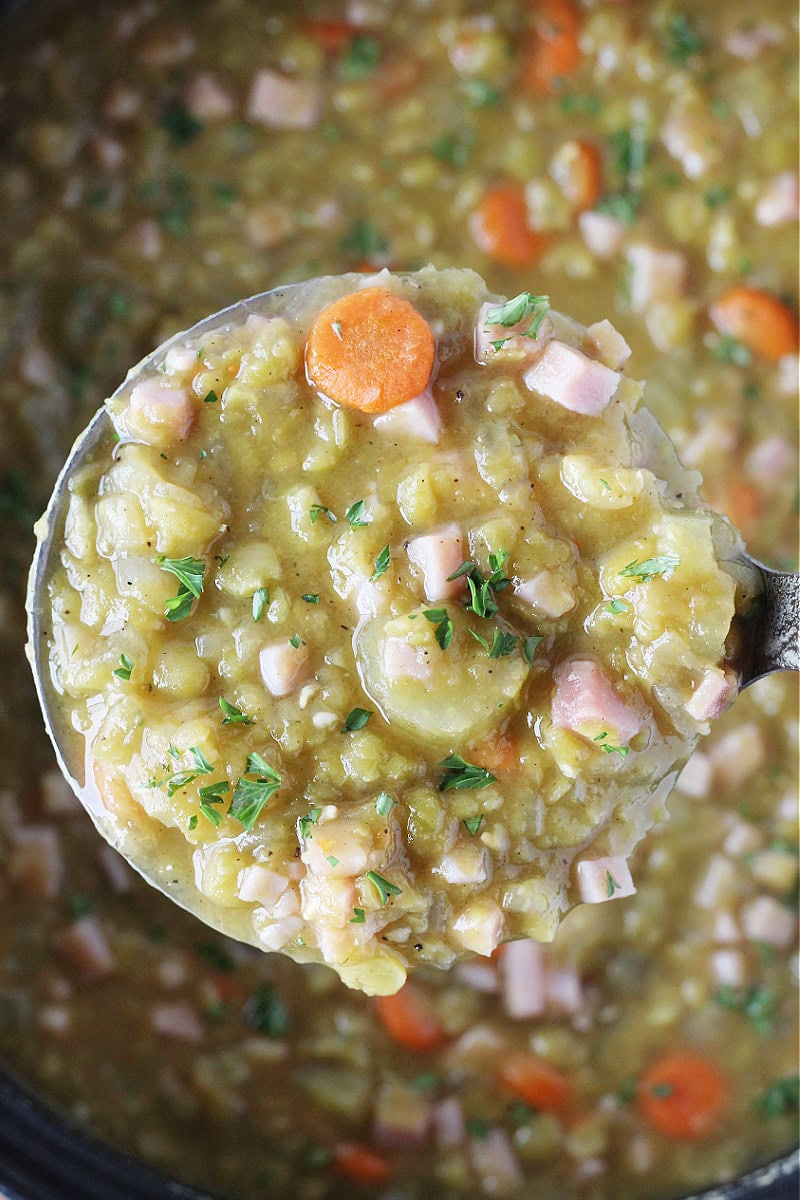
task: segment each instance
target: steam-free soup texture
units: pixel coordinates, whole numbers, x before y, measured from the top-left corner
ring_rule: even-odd
[[[40,22],[8,27],[3,44],[2,405],[4,691],[0,962],[2,1060],[73,1120],[174,1173],[228,1197],[427,1196],[677,1197],[785,1151],[796,1138],[797,717],[794,680],[776,675],[742,695],[693,755],[670,802],[670,818],[630,861],[636,896],[573,911],[550,946],[519,940],[494,957],[416,973],[396,996],[368,999],[344,988],[327,965],[301,966],[224,940],[158,897],[106,847],[55,771],[43,738],[23,656],[22,581],[32,547],[31,527],[74,435],[142,354],[224,304],[284,282],[353,270],[474,267],[496,295],[541,294],[588,327],[607,316],[634,351],[626,373],[647,381],[646,399],[690,469],[703,472],[703,499],[732,518],[754,553],[775,566],[796,566],[797,443],[795,10],[788,4],[569,3],[249,4],[43,5]],[[367,493],[325,500],[340,522],[313,529],[338,538],[347,508]],[[602,756],[604,770],[626,766],[614,753]]]

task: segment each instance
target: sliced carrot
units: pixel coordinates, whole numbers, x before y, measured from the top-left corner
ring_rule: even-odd
[[[769,293],[742,285],[733,287],[722,294],[712,305],[710,311],[711,320],[721,335],[734,339],[767,361],[775,362],[785,355],[796,352],[800,341],[797,316],[788,306]]]
[[[310,19],[302,24],[302,31],[326,52],[335,53],[343,51],[353,36],[354,27],[343,21],[337,20]]]
[[[577,213],[593,207],[599,199],[602,191],[602,166],[599,152],[593,144],[582,140],[570,140],[563,143],[552,159],[550,168],[552,176],[567,200]]]
[[[478,247],[498,263],[510,267],[530,267],[537,263],[547,245],[547,238],[528,227],[524,192],[521,186],[506,182],[489,188],[470,217],[470,230]]]
[[[670,1137],[678,1139],[694,1139],[709,1135],[716,1126],[727,1096],[727,1082],[718,1068],[707,1059],[690,1053],[665,1056],[652,1063],[640,1080],[637,1095],[637,1102],[640,1113],[653,1128]]]
[[[375,1006],[378,1016],[384,1028],[394,1042],[407,1049],[420,1052],[434,1050],[442,1046],[447,1040],[447,1034],[435,1013],[427,995],[419,984],[409,981],[396,994],[376,997]]]
[[[500,1066],[499,1079],[502,1085],[533,1108],[546,1111],[562,1111],[572,1097],[572,1084],[566,1075],[532,1053],[520,1051],[509,1055]]]
[[[310,330],[306,347],[306,368],[309,381],[333,402],[369,413],[384,412],[419,395],[428,384],[434,360],[434,337],[429,325],[411,304],[385,288],[363,288],[341,298],[318,315]]]
[[[340,1143],[334,1147],[333,1165],[335,1170],[349,1179],[360,1183],[371,1184],[379,1184],[386,1181],[390,1174],[390,1164],[384,1156],[368,1148],[356,1143]]]
[[[571,0],[537,0],[534,12],[534,27],[523,53],[523,66],[521,80],[523,88],[534,93],[555,93],[561,81],[575,71],[581,60],[579,41],[580,23],[578,11]]]
[[[520,768],[518,741],[505,733],[493,735],[490,739],[470,750],[470,758],[475,764],[492,772],[511,771]]]

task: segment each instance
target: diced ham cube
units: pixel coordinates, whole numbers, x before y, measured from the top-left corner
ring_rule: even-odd
[[[709,795],[713,776],[713,769],[709,757],[702,751],[695,751],[682,770],[676,782],[676,788],[685,795],[695,798],[703,798]]]
[[[315,81],[287,76],[268,69],[262,69],[255,75],[248,100],[246,113],[248,120],[274,128],[311,129],[316,125],[320,117],[322,100],[320,87]]]
[[[120,895],[128,893],[132,888],[135,877],[134,872],[122,855],[110,846],[103,844],[97,848],[97,857],[105,875],[113,891]]]
[[[687,259],[682,253],[658,250],[646,244],[637,244],[628,249],[626,257],[631,269],[629,282],[631,307],[634,312],[643,313],[653,302],[678,299],[685,293],[687,270]]]
[[[389,681],[410,678],[425,682],[430,681],[432,674],[428,651],[423,648],[413,646],[403,638],[390,637],[386,640],[384,648],[384,672]]]
[[[701,908],[713,910],[729,905],[736,897],[740,884],[739,872],[735,864],[726,855],[714,854],[709,858],[705,871],[694,892],[694,903]]]
[[[297,227],[295,216],[287,205],[278,200],[270,200],[249,209],[244,216],[243,228],[247,242],[254,250],[265,250],[284,243],[294,235]]]
[[[299,916],[289,916],[276,921],[271,921],[264,923],[253,921],[259,942],[266,950],[277,951],[299,936],[305,925],[303,918]]]
[[[795,466],[796,457],[794,449],[787,439],[779,435],[773,435],[756,444],[745,459],[745,469],[750,477],[766,488],[771,488],[781,484],[782,480]]]
[[[620,856],[610,856],[602,858],[579,861],[577,865],[577,878],[580,897],[584,903],[602,903],[612,899],[625,898],[635,894],[636,890],[626,859]]]
[[[583,1003],[583,994],[580,977],[575,967],[565,965],[560,967],[551,967],[548,971],[546,977],[546,988],[548,1004],[555,1011],[572,1015],[576,1014],[581,1010]]]
[[[553,334],[553,323],[546,315],[541,322],[535,337],[526,336],[534,318],[532,314],[513,326],[495,324],[488,322],[488,315],[498,309],[499,304],[490,302],[484,304],[479,311],[475,329],[475,357],[477,362],[484,364],[495,359],[498,353],[502,354],[502,360],[534,360],[538,358]],[[502,343],[499,347],[493,343]]]
[[[737,695],[738,689],[736,678],[733,672],[714,667],[705,671],[700,682],[685,705],[686,712],[699,722],[716,719],[728,708]]]
[[[60,955],[70,963],[86,981],[96,981],[106,976],[114,969],[115,959],[102,928],[96,917],[89,915],[77,919],[59,936],[57,945]]]
[[[713,765],[716,778],[728,786],[738,786],[757,772],[765,764],[767,752],[763,734],[758,724],[749,720],[715,742],[708,752]]]
[[[277,698],[282,698],[292,693],[304,679],[308,656],[307,648],[302,645],[295,647],[286,639],[270,643],[263,647],[259,656],[260,671],[264,684],[272,695]]]
[[[443,856],[438,871],[449,884],[477,884],[487,882],[487,853],[480,845],[462,844]]]
[[[745,958],[741,951],[736,949],[721,949],[713,952],[710,957],[711,972],[716,984],[740,988],[746,981],[747,972]]]
[[[124,239],[124,245],[128,251],[148,261],[155,261],[160,257],[163,249],[163,240],[160,227],[155,220],[148,218],[134,224]]]
[[[756,219],[760,225],[770,227],[797,222],[800,215],[800,197],[797,173],[789,171],[776,176],[765,188],[756,204],[755,213]]]
[[[100,167],[111,172],[118,170],[125,160],[126,154],[124,146],[117,139],[97,133],[92,140],[91,146],[94,157]]]
[[[63,880],[64,866],[58,833],[52,827],[32,825],[17,829],[14,833],[8,865],[9,878],[14,887],[30,897],[52,899],[59,894]]]
[[[103,113],[110,120],[122,123],[132,122],[140,113],[143,100],[141,92],[123,83],[115,83],[111,88],[103,104]]]
[[[432,444],[438,443],[442,427],[442,420],[435,400],[429,389],[420,395],[393,408],[374,419],[374,428],[391,437],[412,438]]]
[[[470,1138],[469,1145],[471,1163],[479,1181],[482,1194],[502,1200],[502,1198],[521,1194],[524,1184],[524,1178],[511,1141],[505,1130],[495,1126],[486,1136]]]
[[[457,1097],[448,1097],[435,1105],[433,1112],[433,1125],[436,1143],[440,1149],[449,1149],[464,1142],[466,1135],[466,1123],[461,1105]]]
[[[254,864],[242,870],[239,880],[239,898],[246,902],[255,902],[272,911],[276,902],[289,886],[289,880],[283,875],[268,868],[261,864]]]
[[[235,101],[230,91],[213,72],[201,72],[189,84],[185,96],[188,109],[196,119],[206,122],[225,119],[231,116],[235,110]]]
[[[721,909],[714,914],[713,927],[713,940],[720,945],[735,945],[741,942],[742,934],[738,921],[731,911],[727,909]]]
[[[204,1037],[204,1027],[195,1009],[185,1001],[178,1001],[173,1003],[165,1003],[154,1006],[150,1012],[151,1026],[156,1033],[164,1037],[189,1043],[200,1043]]]
[[[619,373],[590,358],[574,347],[554,339],[550,341],[539,359],[524,375],[524,382],[531,391],[536,391],[571,411],[585,415],[597,416],[605,409],[615,393],[620,381]]]
[[[499,961],[499,969],[504,1007],[510,1017],[517,1020],[533,1018],[543,1015],[547,1005],[545,952],[542,945],[530,939],[511,941],[503,948]]]
[[[780,949],[788,949],[796,940],[798,924],[796,914],[772,896],[762,895],[741,905],[739,916],[744,935],[750,940],[765,942]]]
[[[607,318],[593,324],[587,328],[585,336],[586,347],[590,354],[605,365],[614,370],[621,370],[629,359],[631,354],[630,347],[623,337]]]
[[[131,391],[129,406],[126,418],[129,433],[154,446],[165,446],[177,441],[182,441],[188,436],[194,421],[194,406],[189,392],[183,388],[163,387],[158,379],[152,378],[136,384]]]
[[[556,619],[572,609],[576,599],[558,574],[551,571],[545,570],[514,587],[514,596],[531,605],[536,614],[551,619]]]
[[[593,740],[604,731],[608,736],[604,740],[612,744],[626,745],[639,731],[641,724],[639,716],[623,702],[596,662],[592,660],[575,659],[564,662],[554,672],[555,687],[551,710],[554,727],[568,729]]]
[[[490,956],[502,939],[504,924],[503,913],[497,904],[488,899],[480,899],[472,902],[465,907],[454,923],[453,929],[463,949],[486,957]]]
[[[422,572],[425,595],[429,602],[451,599],[460,594],[465,585],[463,576],[453,581],[448,579],[464,562],[464,549],[462,536],[458,524],[449,524],[437,532],[413,538],[407,545],[407,554],[412,565]]]
[[[783,39],[783,32],[779,25],[763,22],[757,25],[744,25],[730,33],[725,41],[725,49],[735,57],[748,60],[758,57],[764,49],[771,45],[780,44]]]
[[[579,213],[578,224],[585,243],[589,250],[598,258],[605,260],[612,258],[621,250],[628,227],[619,219],[611,215],[590,210]]]

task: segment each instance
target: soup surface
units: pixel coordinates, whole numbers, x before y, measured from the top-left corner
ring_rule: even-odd
[[[704,500],[730,516],[755,554],[776,566],[797,566],[796,12],[785,0],[752,4],[458,2],[301,4],[139,2],[42,5],[39,18],[12,28],[2,43],[1,405],[4,687],[0,963],[2,1060],[76,1122],[182,1177],[236,1200],[270,1196],[512,1197],[541,1196],[657,1200],[733,1176],[793,1144],[797,1121],[797,717],[795,680],[773,676],[743,695],[692,757],[670,802],[670,818],[632,860],[637,897],[573,911],[549,947],[521,940],[496,957],[418,973],[396,996],[370,1000],[346,990],[328,967],[260,954],[211,933],[141,883],[104,844],[59,777],[45,744],[23,654],[23,591],[33,524],[72,438],[137,358],[210,311],[280,283],[350,270],[474,267],[504,296],[531,289],[588,325],[607,314],[632,347],[631,376],[647,380],[646,402],[704,482]]]

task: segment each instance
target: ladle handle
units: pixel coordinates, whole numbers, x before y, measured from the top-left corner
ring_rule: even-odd
[[[755,620],[757,631],[752,639],[751,650],[742,673],[742,688],[778,670],[800,670],[800,575],[795,572],[781,572],[756,563],[763,582],[763,590],[759,598],[759,610]]]

